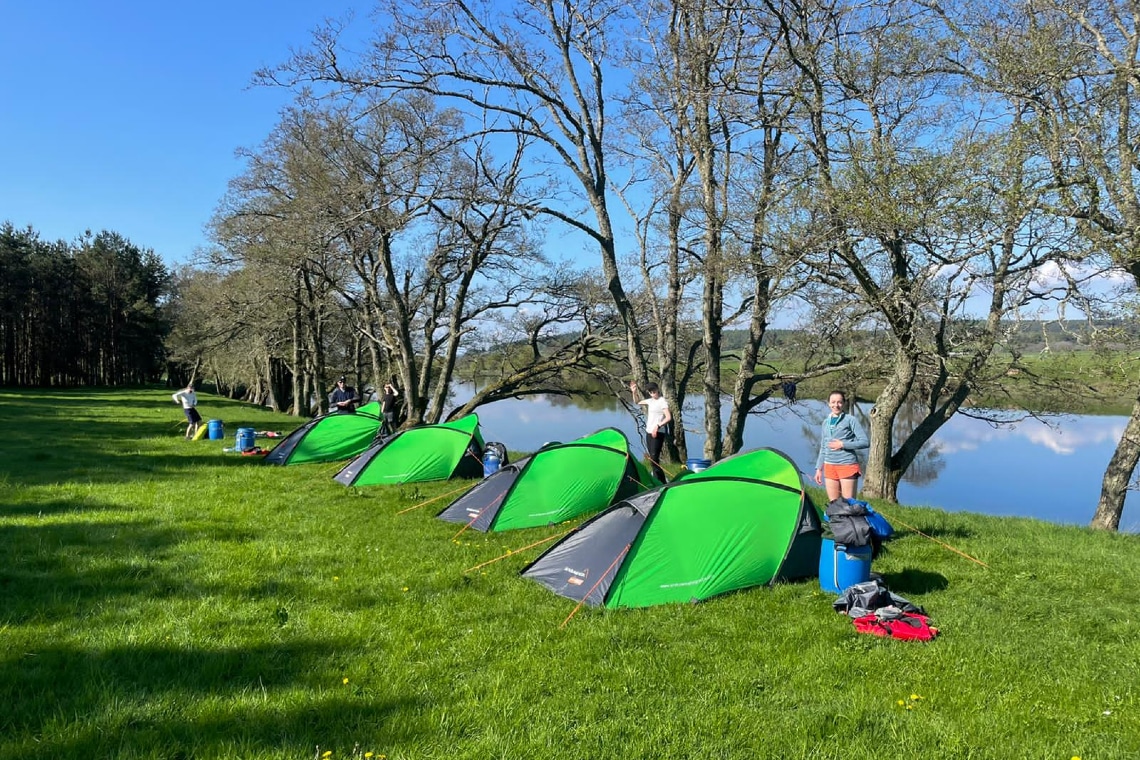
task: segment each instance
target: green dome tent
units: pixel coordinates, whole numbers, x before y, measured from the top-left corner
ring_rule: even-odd
[[[354,413],[332,413],[314,419],[294,431],[279,442],[263,461],[268,464],[289,465],[350,459],[365,450],[375,438],[381,423],[380,406],[378,402],[371,402],[362,406]]]
[[[465,524],[479,531],[500,531],[554,524],[603,509],[616,501],[660,485],[633,453],[623,432],[613,428],[606,428],[588,436],[566,443],[548,445],[524,460],[504,466],[437,514],[441,520]]]
[[[822,532],[819,514],[807,496],[798,469],[785,455],[770,448],[734,456],[664,487],[621,502],[580,526],[520,572],[558,594],[592,605],[611,607],[638,607],[703,600],[723,593],[781,580],[817,575]]]
[[[452,422],[414,427],[400,432],[374,444],[349,463],[334,476],[335,480],[347,486],[361,486],[444,480],[455,477],[473,478],[482,476],[482,456],[484,443],[480,433],[478,415],[470,414]]]

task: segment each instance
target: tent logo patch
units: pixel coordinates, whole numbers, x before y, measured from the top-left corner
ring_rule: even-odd
[[[586,572],[579,571],[569,567],[565,567],[562,569],[570,575],[567,579],[566,583],[573,585],[582,585],[588,576]]]

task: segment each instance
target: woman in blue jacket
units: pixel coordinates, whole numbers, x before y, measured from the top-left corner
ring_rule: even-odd
[[[857,491],[857,485],[861,472],[855,451],[869,447],[869,440],[855,417],[844,412],[846,401],[846,394],[837,390],[829,394],[828,405],[831,413],[823,422],[817,465],[814,478],[817,485],[825,485],[829,502],[840,497],[853,500]]]

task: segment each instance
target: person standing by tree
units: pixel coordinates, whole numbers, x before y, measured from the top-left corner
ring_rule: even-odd
[[[337,412],[354,413],[359,399],[354,387],[346,385],[346,380],[345,376],[340,376],[336,382],[336,386],[329,397],[329,402],[331,410]]]
[[[382,409],[383,420],[380,431],[381,435],[392,435],[395,431],[396,398],[400,395],[392,383],[386,383],[384,386],[384,392],[382,398]]]
[[[836,390],[829,393],[828,404],[831,413],[823,422],[816,470],[814,479],[817,485],[825,484],[829,501],[839,498],[851,499],[855,497],[861,470],[855,451],[869,447],[869,440],[856,418],[844,412],[847,400],[845,392]]]
[[[181,404],[188,423],[185,436],[186,440],[190,440],[195,437],[201,424],[202,418],[196,408],[197,398],[193,381],[187,386],[171,395],[173,400]]]
[[[646,420],[646,449],[653,475],[662,483],[667,483],[666,475],[660,465],[660,458],[665,436],[666,426],[673,420],[668,403],[661,395],[658,383],[649,382],[645,388],[649,398],[643,398],[635,380],[630,380],[629,387],[634,400],[637,404],[645,406]]]

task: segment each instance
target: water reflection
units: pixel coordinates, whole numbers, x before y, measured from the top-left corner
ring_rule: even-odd
[[[958,415],[937,433],[899,487],[900,502],[999,515],[1028,516],[1061,523],[1087,524],[1095,509],[1102,475],[1127,420],[1118,416],[1063,415],[1043,419],[1029,418],[994,424]],[[614,398],[594,394],[581,403],[566,397],[538,397],[497,402],[477,409],[485,439],[502,441],[513,451],[529,452],[552,440],[568,441],[610,426],[623,431],[639,453],[645,453],[638,421]],[[828,412],[821,401],[803,400],[793,405],[779,400],[761,407],[762,414],[750,417],[744,436],[745,448],[773,447],[785,452],[804,472],[813,474],[820,422]],[[1121,524],[1122,531],[1140,532],[1140,497],[1130,492]],[[700,399],[686,403],[685,418],[693,428],[704,418]],[[695,457],[705,441],[701,430],[689,430],[689,450]],[[917,421],[913,414],[903,414],[897,424],[899,434],[913,428]],[[454,398],[467,398],[471,389],[458,388]],[[866,408],[857,410],[865,421]]]

